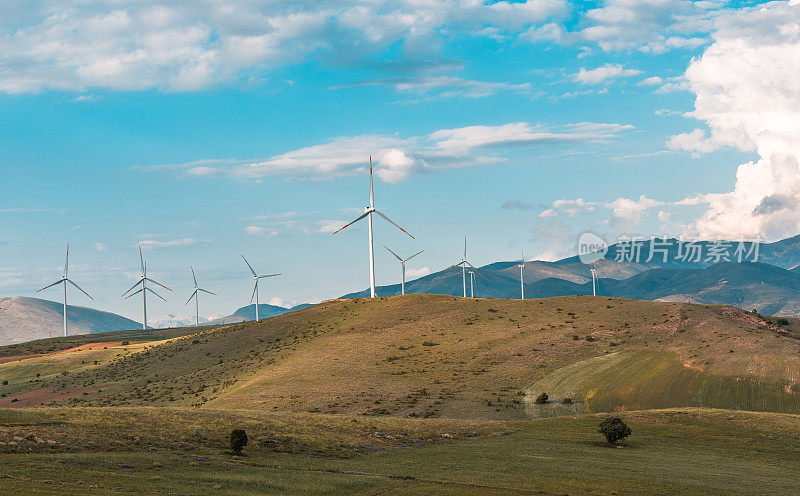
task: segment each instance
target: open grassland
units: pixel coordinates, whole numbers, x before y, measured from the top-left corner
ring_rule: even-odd
[[[725,408],[798,412],[798,382],[800,378],[800,341],[796,332],[735,308],[580,296],[529,300],[467,299],[433,295],[409,295],[392,298],[336,300],[259,322],[242,323],[157,342],[133,343],[120,349],[96,349],[0,364],[0,378],[8,377],[9,384],[0,386],[1,406],[32,406],[36,403],[75,406],[161,406],[296,412],[512,420],[523,419],[537,410],[525,406],[540,392],[547,392],[557,400],[568,394],[591,411],[678,406],[709,406]],[[545,384],[558,383],[566,370],[571,387],[547,391]]]
[[[0,410],[0,493],[33,495],[106,494],[246,495],[269,494],[442,494],[501,495],[509,494],[632,495],[796,495],[800,472],[800,418],[792,415],[695,409],[626,412],[622,414],[634,433],[620,448],[607,447],[596,432],[599,415],[507,422],[334,416],[143,408],[56,409]],[[226,453],[224,434],[234,427],[244,427],[252,439],[241,457]]]

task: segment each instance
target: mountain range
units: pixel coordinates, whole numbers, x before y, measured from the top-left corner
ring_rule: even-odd
[[[578,255],[552,262],[536,261],[526,262],[524,268],[525,298],[534,298],[592,294],[591,267],[597,271],[597,287],[599,295],[648,300],[676,301],[731,305],[765,314],[783,316],[800,316],[800,235],[775,242],[758,244],[718,241],[703,241],[682,243],[675,239],[621,243],[609,246],[605,254],[590,266],[581,262]],[[474,293],[476,297],[505,298],[520,298],[520,261],[493,262],[478,269],[474,277]],[[405,283],[407,293],[458,295],[463,295],[461,267],[451,267]],[[400,283],[376,288],[378,296],[392,296],[400,293]],[[363,297],[368,295],[367,289],[342,297]],[[471,293],[469,274],[467,274],[467,296]]]
[[[0,298],[0,345],[10,344],[51,337],[63,336],[63,303],[35,298],[20,296]],[[141,324],[113,313],[101,311],[85,307],[70,305],[67,312],[69,331],[70,335],[141,328]]]

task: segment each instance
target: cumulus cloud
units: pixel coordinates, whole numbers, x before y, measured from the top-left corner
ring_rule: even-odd
[[[592,69],[581,68],[573,77],[573,81],[583,84],[596,85],[615,79],[635,76],[641,74],[641,71],[634,69],[626,69],[620,64],[608,64]]]
[[[470,166],[502,162],[506,159],[498,153],[503,148],[513,146],[545,146],[590,144],[617,138],[621,133],[634,129],[631,125],[583,122],[552,128],[520,122],[491,126],[483,125],[439,130],[427,135],[403,138],[396,136],[366,135],[334,138],[325,143],[305,147],[259,161],[210,160],[174,165],[160,165],[147,168],[154,171],[175,170],[187,175],[199,177],[227,176],[245,178],[254,178],[280,174],[317,180],[339,176],[365,172],[369,155],[373,157],[375,174],[385,182],[394,183],[405,181],[414,174],[436,169]]]
[[[669,146],[697,153],[707,152],[722,147],[731,147],[745,151],[756,151],[758,159],[739,165],[733,192],[705,195],[702,200],[708,203],[708,209],[692,226],[701,236],[734,238],[761,236],[772,239],[798,233],[800,229],[800,89],[796,82],[800,79],[800,3],[773,2],[720,18],[713,42],[700,57],[691,63],[684,74],[689,86],[696,96],[695,109],[689,115],[706,123],[709,132],[698,130],[671,138]]]
[[[296,2],[285,0],[254,0],[246,2],[225,2],[221,0],[160,2],[152,0],[122,3],[115,0],[65,0],[61,2],[24,2],[2,7],[4,29],[0,29],[0,91],[10,93],[34,92],[49,89],[80,91],[93,88],[116,90],[161,89],[171,91],[191,91],[230,81],[257,77],[283,64],[315,59],[340,64],[362,63],[389,47],[401,43],[407,66],[441,57],[438,51],[447,32],[453,30],[483,37],[491,33],[517,33],[567,12],[565,0],[504,1],[489,3],[477,0],[445,0],[434,2],[367,0]]]
[[[641,195],[638,200],[634,200],[621,197],[605,205],[611,212],[610,224],[612,228],[621,233],[629,233],[639,225],[645,212],[649,209],[663,205],[663,203],[646,197],[645,195]]]

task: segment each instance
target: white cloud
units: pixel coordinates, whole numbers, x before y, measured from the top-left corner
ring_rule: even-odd
[[[432,273],[432,271],[429,267],[425,266],[417,269],[411,268],[406,268],[406,275],[407,279],[413,279],[423,277]]]
[[[254,225],[249,225],[244,227],[244,232],[249,235],[258,236],[272,237],[278,235],[278,232],[274,230],[268,229],[262,226]]]
[[[533,210],[533,203],[529,201],[526,202],[518,200],[510,200],[501,205],[501,209],[523,210],[521,211]]]
[[[208,240],[199,240],[192,238],[183,238],[169,241],[145,240],[141,240],[136,244],[144,250],[158,248],[166,248],[173,247],[190,246],[208,242]]]
[[[344,226],[348,221],[334,220],[325,220],[318,222],[318,228],[317,232],[322,233],[331,233]]]
[[[94,248],[98,251],[100,252],[107,251],[108,247],[106,244],[102,243],[94,243]]]
[[[697,156],[701,153],[709,153],[719,148],[718,144],[709,139],[707,133],[701,129],[694,129],[693,131],[673,136],[667,141],[667,147],[672,150],[679,151],[686,151],[692,153],[693,156]]]
[[[663,205],[663,203],[646,197],[645,195],[641,195],[638,200],[634,200],[621,197],[605,205],[605,207],[610,209],[612,214],[610,220],[610,224],[612,228],[621,233],[631,233],[640,223],[644,214],[648,209],[657,207]]]
[[[284,307],[285,309],[286,305],[284,299],[279,297],[272,297],[267,304],[275,306]]]
[[[555,201],[552,206],[553,210],[564,213],[572,217],[586,211],[593,211],[596,203],[584,201],[581,197],[575,200],[560,199]]]
[[[524,122],[517,122],[493,126],[482,125],[438,130],[428,135],[403,138],[396,136],[364,135],[334,138],[327,142],[290,151],[261,161],[209,160],[176,165],[161,165],[145,168],[153,171],[176,170],[191,176],[254,178],[280,174],[316,180],[367,172],[369,155],[374,158],[375,174],[384,181],[392,183],[404,181],[414,174],[436,169],[469,166],[502,162],[506,159],[497,153],[503,147],[524,145],[533,146],[576,145],[600,142],[618,137],[622,133],[634,128],[630,125],[582,122],[554,128],[548,128]]]
[[[565,0],[540,0],[486,3],[478,0],[446,0],[434,2],[373,0],[298,2],[286,0],[254,0],[246,2],[224,2],[220,0],[160,2],[152,0],[122,3],[116,0],[65,0],[61,2],[22,2],[4,7],[0,43],[0,91],[10,93],[34,92],[49,89],[80,91],[93,88],[120,90],[164,89],[170,91],[192,91],[236,80],[256,78],[280,65],[314,58],[339,63],[359,63],[400,42],[410,65],[442,58],[439,49],[447,32],[454,30],[482,36],[520,32],[567,11]]]
[[[634,69],[626,69],[620,64],[606,64],[602,66],[592,69],[581,68],[578,73],[574,74],[572,80],[582,84],[597,85],[615,79],[631,77],[641,74],[641,71]]]
[[[449,76],[440,75],[436,76],[427,76],[416,78],[393,78],[375,79],[346,84],[333,85],[331,89],[339,89],[363,86],[389,85],[399,92],[428,96],[434,98],[481,98],[491,96],[500,93],[510,93],[525,94],[533,92],[530,83],[515,84],[506,82],[495,82],[472,80]]]
[[[695,109],[690,115],[704,122],[710,130],[708,135],[698,130],[673,138],[671,144],[682,149],[706,152],[724,146],[757,153],[759,159],[739,165],[733,192],[705,195],[703,199],[709,204],[708,210],[691,226],[702,236],[732,238],[762,236],[771,239],[796,234],[800,229],[800,87],[797,83],[800,79],[800,3],[774,2],[720,18],[713,42],[701,57],[692,62],[684,74],[689,86],[696,96]]]
[[[663,81],[662,78],[657,76],[653,76],[645,79],[639,82],[638,85],[643,86],[661,85]]]

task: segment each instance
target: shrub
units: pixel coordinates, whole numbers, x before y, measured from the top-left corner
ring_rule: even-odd
[[[567,397],[562,399],[562,404],[563,404],[567,405],[572,404],[572,399],[569,397]]]
[[[549,397],[547,393],[542,393],[536,398],[535,403],[538,404],[544,404],[548,402]]]
[[[781,325],[784,326],[789,325],[789,323],[788,319],[784,318],[780,318],[778,319],[777,320],[777,325]]]
[[[240,454],[242,450],[248,443],[248,438],[245,431],[242,429],[233,429],[229,437],[229,442],[231,450],[236,454]]]
[[[121,342],[121,346],[125,346],[130,345],[130,342],[126,340],[125,340]]]
[[[2,383],[2,385],[8,385],[8,380],[3,380]]]
[[[598,432],[604,435],[610,445],[614,445],[618,441],[623,439],[631,434],[631,430],[624,422],[621,418],[614,416],[604,419],[599,425]]]

